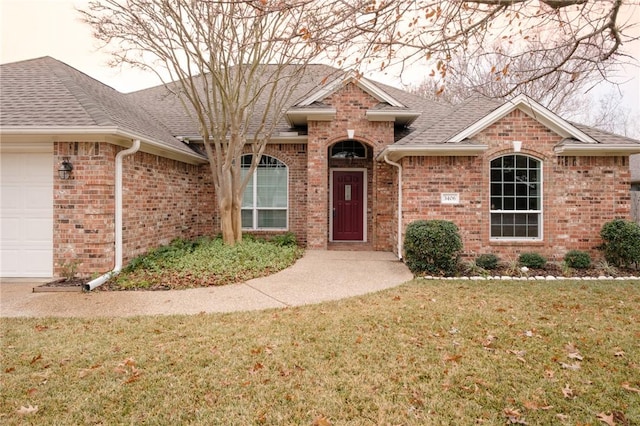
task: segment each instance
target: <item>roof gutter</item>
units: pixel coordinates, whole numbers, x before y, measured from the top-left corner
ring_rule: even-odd
[[[122,201],[123,171],[123,158],[127,156],[135,154],[140,148],[141,142],[139,139],[135,139],[131,147],[121,151],[116,155],[115,162],[115,230],[115,265],[113,270],[89,282],[82,287],[86,291],[90,291],[103,284],[121,271],[123,262],[123,235],[122,231],[123,215]]]
[[[581,156],[604,156],[627,155],[637,154],[640,153],[640,144],[592,144],[582,143],[570,144],[568,143],[559,145],[554,148],[554,152],[557,154]]]
[[[402,202],[403,198],[402,189],[402,166],[398,163],[391,161],[386,154],[384,157],[384,161],[388,164],[392,166],[397,167],[398,171],[398,199],[397,208],[398,216],[397,223],[398,221],[397,238],[397,255],[400,261],[403,258],[402,253]]]
[[[395,161],[407,156],[475,156],[480,155],[488,149],[488,145],[474,144],[463,144],[457,143],[455,144],[438,144],[411,146],[395,145],[388,146],[375,158],[379,161],[385,161],[385,158]]]
[[[5,135],[41,135],[45,136],[56,135],[89,135],[116,136],[132,140],[139,140],[143,143],[158,150],[176,155],[195,164],[206,163],[206,158],[188,150],[181,150],[166,144],[152,140],[139,133],[125,130],[117,126],[106,127],[104,126],[48,126],[40,127],[18,126],[4,126],[0,128],[0,134]]]

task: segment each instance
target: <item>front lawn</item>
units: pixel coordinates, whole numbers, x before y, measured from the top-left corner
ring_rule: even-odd
[[[131,261],[119,275],[111,279],[101,290],[165,289],[173,289],[231,284],[275,273],[292,265],[302,254],[302,249],[298,248],[295,239],[286,234],[267,241],[246,236],[243,241],[233,246],[225,245],[221,238],[200,238],[194,241],[176,240],[169,245],[160,247]]]
[[[477,282],[415,280],[398,288],[347,300],[304,307],[246,313],[101,319],[2,319],[0,424],[218,424],[385,425],[560,424],[623,425],[640,424],[640,289],[638,281],[575,282]]]

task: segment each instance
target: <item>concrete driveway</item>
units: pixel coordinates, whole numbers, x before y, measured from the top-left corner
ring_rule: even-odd
[[[304,305],[356,296],[393,287],[412,279],[412,275],[404,264],[391,253],[364,251],[337,251],[309,250],[292,267],[270,276],[228,286],[166,291],[132,291],[76,293],[33,293],[32,288],[40,283],[36,281],[19,281],[4,279],[0,282],[0,317],[103,317],[149,315],[187,314],[244,311]]]

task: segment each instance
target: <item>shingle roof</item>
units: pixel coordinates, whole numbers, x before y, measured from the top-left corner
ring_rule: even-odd
[[[177,136],[186,136],[197,137],[199,133],[197,121],[188,114],[182,106],[176,94],[180,91],[178,84],[172,83],[167,86],[162,85],[130,93],[126,96],[151,113],[161,121]],[[305,71],[304,75],[290,97],[291,101],[287,108],[306,96],[322,87],[328,81],[343,72],[327,65],[311,65]],[[259,97],[254,108],[255,112],[248,131],[249,135],[255,132],[260,118],[260,113],[264,108],[267,101],[267,95]],[[275,129],[276,133],[292,130],[283,116]],[[258,77],[266,81],[276,68],[267,65]],[[201,76],[197,76],[194,81],[202,88]]]
[[[36,128],[55,128],[86,127],[88,131],[92,129],[113,128],[142,135],[157,143],[188,154],[194,154],[190,148],[173,137],[170,131],[153,117],[143,111],[124,94],[51,57],[43,57],[35,59],[0,65],[0,126],[7,127]]]
[[[175,137],[199,137],[199,124],[186,112],[177,96],[168,89],[177,90],[178,84],[162,85],[126,94],[121,93],[49,56],[32,60],[0,65],[0,126],[45,127],[85,126],[90,127],[119,128],[144,135],[155,141],[177,150],[192,154],[192,150]],[[427,146],[447,143],[450,138],[487,116],[504,104],[496,100],[482,97],[473,97],[455,106],[429,100],[400,89],[380,83],[367,80],[405,106],[407,110],[423,113],[407,128],[396,129],[396,146],[401,147]],[[305,74],[293,93],[286,110],[334,82],[345,78],[345,72],[326,65],[311,65],[305,70]],[[636,144],[640,142],[583,125],[571,123],[576,128],[602,144]],[[266,101],[266,96],[258,99],[249,133],[255,131],[259,114]],[[384,111],[401,111],[402,108],[382,102],[373,109]],[[276,127],[276,133],[293,130],[283,117]],[[267,80],[273,71],[272,66],[265,66],[264,73],[258,77]],[[318,102],[303,108],[326,108],[327,105]]]

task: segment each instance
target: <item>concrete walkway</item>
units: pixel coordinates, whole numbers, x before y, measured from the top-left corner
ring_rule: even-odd
[[[121,317],[143,315],[193,314],[202,313],[244,311],[304,305],[356,296],[393,287],[412,279],[412,275],[404,264],[391,253],[364,251],[329,251],[309,250],[291,267],[273,275],[239,284],[183,290],[155,291],[132,291],[76,293],[33,293],[32,288],[39,284],[37,280],[20,282],[3,279],[0,283],[0,317]]]

